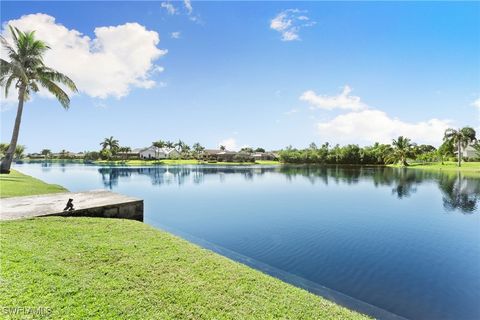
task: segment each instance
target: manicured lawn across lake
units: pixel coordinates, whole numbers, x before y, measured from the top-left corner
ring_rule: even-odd
[[[0,198],[19,196],[33,195],[42,194],[62,192],[66,192],[67,190],[61,186],[52,184],[48,184],[42,181],[14,170],[12,170],[10,174],[0,174]]]
[[[450,171],[454,172],[455,171],[459,171],[467,173],[475,173],[480,174],[480,162],[462,162],[460,167],[458,167],[457,162],[452,162],[450,161],[443,164],[439,162],[431,163],[411,163],[407,168],[418,169],[433,170]],[[398,165],[389,165],[392,167],[398,167]]]
[[[366,317],[243,265],[206,250],[165,232],[139,222],[119,219],[50,217],[0,223],[1,265],[0,307],[27,306],[44,306],[50,308],[49,316],[53,319],[84,319],[88,318],[109,319],[121,318],[126,319],[238,319],[245,318],[268,319],[276,318],[331,319],[362,319]]]

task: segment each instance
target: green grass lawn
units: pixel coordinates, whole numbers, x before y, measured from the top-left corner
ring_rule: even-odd
[[[26,306],[31,307],[41,306],[50,308],[49,318],[56,319],[245,319],[366,319],[367,317],[339,306],[327,300],[197,246],[172,235],[139,222],[119,219],[47,217],[0,223],[1,268],[0,307]],[[2,316],[9,318],[5,311]]]
[[[67,190],[61,186],[52,184],[48,184],[42,181],[14,170],[12,169],[10,174],[0,174],[0,198],[29,195],[33,195],[51,193],[62,192],[66,192]]]
[[[133,166],[154,165],[195,165],[199,164],[204,165],[253,165],[257,164],[266,165],[276,165],[281,163],[277,161],[258,160],[254,163],[242,162],[212,162],[200,161],[193,159],[186,159],[188,160],[180,159],[176,160],[172,159],[166,159],[164,160],[118,160],[112,161],[104,160],[94,161],[95,164],[106,165],[129,165]]]
[[[480,174],[480,162],[462,162],[459,168],[456,162],[446,162],[442,165],[439,161],[434,163],[410,163],[408,168],[417,169],[433,170],[450,171],[459,171],[469,173],[476,173]],[[388,165],[394,167],[400,167],[397,165]]]
[[[45,217],[39,218],[0,222],[0,319],[7,319],[179,319],[300,319],[367,319],[367,317],[303,290],[162,231],[137,221],[101,218],[83,218]],[[65,191],[62,187],[45,183],[15,171],[8,175],[0,175],[2,197],[58,192]],[[41,308],[42,314],[28,313],[15,314],[8,311],[17,308]]]

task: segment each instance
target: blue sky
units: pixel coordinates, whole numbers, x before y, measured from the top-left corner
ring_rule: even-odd
[[[25,29],[34,28],[53,47],[45,62],[72,76],[81,92],[73,96],[70,110],[64,112],[58,103],[44,94],[35,96],[25,107],[19,143],[26,145],[28,153],[43,149],[80,151],[98,149],[102,138],[113,135],[124,145],[135,147],[147,146],[154,140],[183,140],[191,144],[198,141],[207,147],[215,147],[222,143],[233,149],[248,145],[277,149],[290,145],[302,147],[314,142],[370,144],[375,141],[387,142],[402,133],[419,142],[439,144],[444,127],[472,126],[480,129],[480,2],[447,3],[339,2],[197,2],[161,2],[23,2],[1,1],[2,32],[8,37],[4,27],[8,22]],[[1,124],[1,141],[9,142],[16,109],[11,97],[2,101]]]

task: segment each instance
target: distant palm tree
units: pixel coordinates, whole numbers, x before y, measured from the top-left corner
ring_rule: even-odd
[[[175,147],[175,143],[174,143],[170,141],[166,141],[165,143],[165,147],[169,148],[170,149],[174,148]]]
[[[14,156],[15,159],[22,159],[24,156],[25,146],[21,145],[17,145],[15,149]]]
[[[155,148],[156,146],[155,153],[155,158],[158,158],[158,148],[160,148],[160,149],[165,147],[166,146],[166,142],[162,140],[159,140],[152,143],[152,144]]]
[[[458,159],[458,166],[461,167],[462,153],[462,148],[466,148],[472,142],[476,141],[476,133],[474,129],[470,127],[466,127],[457,130],[450,128],[445,131],[444,140],[447,141],[451,141],[457,147]]]
[[[40,86],[46,88],[49,92],[53,94],[64,108],[68,109],[70,104],[70,100],[67,94],[60,88],[58,84],[64,84],[75,93],[77,90],[75,84],[69,77],[55,70],[44,65],[43,58],[44,53],[50,48],[43,41],[36,39],[34,31],[27,32],[23,32],[16,28],[8,26],[13,39],[13,46],[1,35],[0,40],[10,61],[0,58],[0,85],[5,87],[5,96],[8,96],[8,91],[13,83],[18,91],[18,104],[17,113],[10,144],[5,156],[0,165],[0,173],[9,173],[17,144],[24,104],[28,99],[32,92],[38,92]]]
[[[220,150],[225,151],[226,149],[226,147],[222,145],[220,146]]]
[[[105,138],[103,142],[100,143],[101,147],[102,145],[102,150],[104,150],[108,149],[111,151],[112,155],[115,155],[117,152],[120,146],[119,143],[119,141],[112,136],[108,138]]]
[[[390,163],[399,163],[403,166],[408,166],[407,159],[414,156],[413,147],[414,146],[411,142],[411,140],[400,135],[396,140],[394,138],[392,142],[393,149],[387,157],[386,156],[385,162]]]
[[[190,149],[191,149],[190,146],[181,140],[179,140],[176,144],[177,151],[181,154],[183,158],[187,158],[189,157]]]
[[[46,159],[50,157],[51,153],[52,153],[50,149],[43,149],[41,152],[41,153]]]
[[[201,154],[202,154],[205,149],[201,144],[197,142],[198,143],[193,144],[192,149],[193,147],[194,153],[194,155],[196,159],[199,159]]]
[[[5,143],[0,143],[0,158],[3,158],[7,150],[8,150],[9,144]]]
[[[69,152],[64,149],[62,149],[60,153],[60,158],[63,159],[64,159],[68,156]]]
[[[123,146],[125,147],[120,147],[119,146],[118,151],[124,153],[124,160],[128,159],[128,153],[131,152],[131,148],[127,146]]]

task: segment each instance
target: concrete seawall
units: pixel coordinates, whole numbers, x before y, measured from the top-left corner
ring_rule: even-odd
[[[46,195],[19,197],[0,199],[0,220],[9,220],[45,216],[75,216],[94,217],[117,218],[129,219],[143,221],[143,217],[144,209],[143,200],[111,192],[103,190],[95,190],[91,191],[74,193],[59,193]],[[69,199],[73,199],[74,210],[70,211],[63,211]]]

